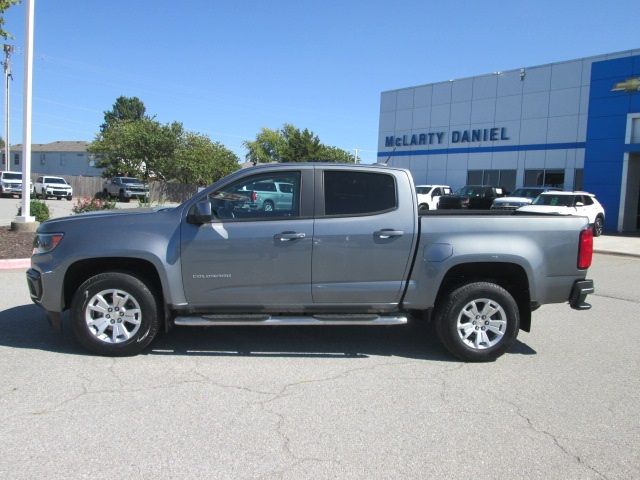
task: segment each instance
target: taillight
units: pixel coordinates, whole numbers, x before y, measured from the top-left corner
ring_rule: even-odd
[[[577,269],[585,269],[589,268],[592,262],[593,250],[593,232],[591,228],[587,227],[580,232],[578,256]]]
[[[252,202],[256,202],[258,198],[258,196],[256,192],[254,191],[252,191],[250,197]]]

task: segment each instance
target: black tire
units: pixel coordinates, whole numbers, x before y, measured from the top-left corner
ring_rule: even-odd
[[[156,297],[146,284],[135,276],[124,272],[108,272],[96,275],[85,281],[77,290],[74,295],[71,306],[71,319],[73,336],[80,345],[94,353],[107,356],[129,356],[138,354],[150,344],[159,330],[161,309]],[[112,308],[108,312],[95,299],[98,294],[108,290],[119,290],[131,298],[120,306],[125,308],[117,313],[112,311],[119,307]],[[133,313],[130,318],[139,320],[139,325],[136,330],[135,324],[127,322],[127,317],[124,312],[136,310],[139,305],[139,315],[136,319]],[[100,324],[94,325],[95,331],[86,320],[85,312],[89,315],[95,315],[95,321],[103,319],[107,326]],[[113,306],[118,303],[115,296],[106,292],[102,297],[108,305]],[[100,307],[105,313],[96,312],[87,313],[91,302],[95,308]],[[111,340],[99,338],[99,330],[102,325],[103,336],[111,337]],[[126,339],[125,331],[131,334],[130,338]],[[125,321],[114,323],[121,317]],[[132,332],[127,331],[127,325],[131,328]]]
[[[66,197],[67,201],[71,201],[73,197],[72,196],[68,196]]]
[[[266,200],[263,204],[263,211],[267,211],[270,212],[274,211],[274,205],[273,201],[269,200]]]
[[[592,228],[594,237],[599,237],[603,232],[604,224],[604,220],[602,216],[598,215],[595,220]]]
[[[459,287],[447,294],[438,305],[435,312],[435,325],[438,336],[448,351],[463,361],[472,362],[482,362],[494,360],[507,351],[516,340],[519,329],[519,312],[517,304],[511,294],[503,288],[493,283],[485,282],[474,282]],[[484,308],[495,309],[496,304],[501,309],[487,315],[482,315],[489,312]],[[459,318],[464,321],[462,325],[468,325],[466,330],[459,329],[458,322]],[[470,308],[472,301],[478,315],[474,317]],[[468,335],[466,340],[462,338],[464,334]],[[493,332],[500,329],[501,333]],[[492,301],[491,306],[487,300]],[[482,311],[478,310],[482,305]]]
[[[423,203],[418,206],[420,212],[427,211],[429,210],[429,205],[425,203]]]
[[[103,194],[103,199],[108,200],[112,197],[111,196],[109,193],[107,189],[103,189],[102,196]]]
[[[56,200],[60,200],[63,198],[60,196],[55,197],[58,199]]]

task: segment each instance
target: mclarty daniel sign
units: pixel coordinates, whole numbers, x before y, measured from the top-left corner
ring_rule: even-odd
[[[463,130],[455,130],[450,132],[449,140],[451,144],[509,140],[506,127],[495,127],[493,128]],[[419,145],[424,145],[443,144],[446,138],[447,131],[441,131],[437,132],[417,133],[416,134],[397,136],[385,136],[385,147],[395,147]]]

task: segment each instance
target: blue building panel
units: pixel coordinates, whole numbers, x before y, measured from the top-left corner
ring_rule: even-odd
[[[591,118],[601,116],[619,115],[620,111],[628,111],[630,102],[633,97],[629,95],[624,95],[611,98],[610,96],[606,97],[596,98],[591,99],[589,105],[589,117]],[[611,90],[611,82],[609,82],[609,90]]]
[[[607,139],[620,141],[621,131],[622,133],[622,140],[624,140],[624,133],[626,129],[627,119],[627,114],[621,115],[622,114],[603,116],[592,116],[590,112],[588,119],[587,130],[587,148],[589,148],[589,140],[596,140]],[[628,100],[625,104],[629,105]]]
[[[638,106],[639,98],[637,93],[621,90],[612,91],[617,83],[626,81],[638,72],[640,56],[635,56],[594,62],[592,66],[584,170],[584,185],[586,190],[594,193],[606,210],[605,229],[615,231],[618,226],[624,153],[627,149],[625,139],[628,114],[639,111]]]
[[[630,56],[616,59],[595,62],[592,64],[591,77],[591,82],[604,79],[609,79],[632,74],[637,57]]]

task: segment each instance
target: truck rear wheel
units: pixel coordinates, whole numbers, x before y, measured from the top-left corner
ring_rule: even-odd
[[[470,362],[493,361],[507,351],[516,340],[519,328],[519,312],[517,304],[509,292],[498,285],[488,282],[473,282],[460,287],[450,292],[436,309],[435,319],[436,333],[449,352],[462,360]]]
[[[123,356],[136,355],[142,351],[151,343],[158,331],[160,323],[159,314],[161,310],[156,297],[146,284],[138,278],[130,274],[122,272],[108,272],[93,276],[84,282],[75,293],[71,306],[71,319],[74,338],[85,348],[96,354],[110,356]]]

